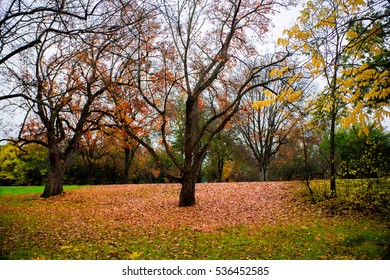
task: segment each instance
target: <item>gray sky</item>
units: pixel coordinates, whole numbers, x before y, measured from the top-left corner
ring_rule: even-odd
[[[272,17],[272,22],[274,26],[269,34],[269,40],[270,42],[267,47],[271,52],[274,48],[274,43],[278,38],[283,36],[283,30],[287,29],[293,25],[296,19],[299,15],[299,13],[302,8],[302,4],[299,5],[288,10],[286,9],[282,9]],[[22,122],[23,118],[22,114],[15,112],[1,110],[0,115],[0,140],[4,135],[4,129],[13,129],[17,131],[18,125]],[[390,120],[388,117],[384,123],[384,127],[388,130],[390,130]],[[4,90],[4,87],[0,86],[0,90]]]

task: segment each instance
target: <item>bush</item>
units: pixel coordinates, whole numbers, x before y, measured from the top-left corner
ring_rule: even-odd
[[[349,179],[337,180],[337,198],[331,198],[329,190],[328,181],[311,181],[310,186],[313,192],[313,196],[311,200],[317,202],[324,202],[328,201],[330,203],[324,203],[325,207],[329,208],[333,212],[338,212],[345,210],[350,210],[357,211],[368,214],[378,214],[382,216],[389,216],[390,212],[390,206],[389,202],[390,198],[390,179],[357,179],[353,180]],[[307,193],[307,188],[305,188],[305,193]]]
[[[374,193],[375,192],[365,192],[360,189],[354,189],[349,196],[347,196],[343,199],[345,204],[352,209],[364,212],[373,213],[386,214],[390,213],[390,207],[389,202],[390,198],[390,194],[383,191]]]

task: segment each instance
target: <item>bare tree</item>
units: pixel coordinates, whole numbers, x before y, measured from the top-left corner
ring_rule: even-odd
[[[279,73],[284,77],[264,87],[251,90],[243,99],[243,104],[242,109],[236,116],[234,122],[242,137],[243,141],[250,149],[258,162],[260,169],[260,178],[263,182],[268,180],[268,170],[271,160],[278,152],[281,146],[293,140],[297,124],[302,117],[302,114],[306,105],[304,101],[304,92],[307,85],[302,75],[294,74],[301,70],[295,65],[290,64],[286,69],[290,69],[285,73]],[[262,75],[270,76],[270,71],[265,71]],[[256,102],[263,102],[264,106],[256,106]],[[265,76],[256,78],[264,81]]]
[[[39,44],[49,34],[74,34],[87,31],[83,28],[87,27],[87,20],[96,15],[97,11],[100,11],[99,7],[102,5],[102,1],[92,1],[74,0],[66,1],[48,0],[44,1],[36,0],[31,1],[21,0],[10,0],[12,1],[2,2],[0,10],[0,65],[4,63],[16,55]],[[82,27],[74,21],[83,22]]]

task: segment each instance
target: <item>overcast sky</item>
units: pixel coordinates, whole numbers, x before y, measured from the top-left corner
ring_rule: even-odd
[[[302,8],[302,4],[300,4],[295,7],[291,7],[287,10],[288,9],[282,9],[272,17],[272,23],[274,27],[270,30],[272,31],[268,34],[270,42],[276,42],[277,39],[283,36],[283,30],[290,27],[294,24],[296,19],[299,15],[299,13]],[[0,112],[0,138],[5,135],[3,133],[4,125],[11,123],[11,127],[16,128],[17,124],[22,121],[22,117],[18,114],[13,113],[8,111],[4,117],[4,112]],[[390,119],[387,119],[384,124],[384,125],[389,132],[390,129]],[[274,49],[274,43],[269,43],[269,49],[272,50]],[[305,3],[305,0],[300,1]]]

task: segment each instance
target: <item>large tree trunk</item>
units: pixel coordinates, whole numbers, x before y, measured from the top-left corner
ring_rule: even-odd
[[[179,206],[191,206],[195,205],[195,187],[200,170],[200,164],[199,160],[202,161],[198,157],[199,147],[199,143],[195,142],[199,134],[198,98],[197,96],[195,99],[189,98],[186,103],[186,115],[184,137],[184,166],[182,178],[182,187],[180,193]]]
[[[189,172],[185,172],[189,174],[184,174],[182,183],[182,187],[180,192],[180,196],[179,205],[181,207],[191,206],[195,205],[196,201],[195,196],[195,188],[198,175],[197,172],[193,173]]]
[[[49,151],[50,164],[51,166],[48,175],[48,177],[43,194],[42,193],[41,197],[46,198],[53,196],[60,195],[63,193],[63,186],[65,173],[66,169],[66,165],[65,163],[61,158],[58,152],[54,151]]]

